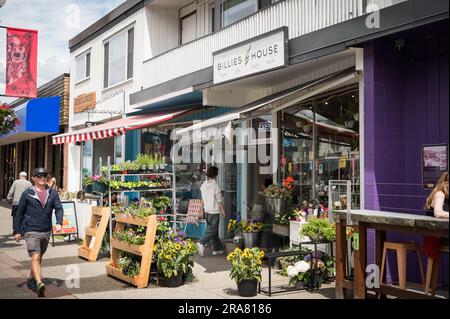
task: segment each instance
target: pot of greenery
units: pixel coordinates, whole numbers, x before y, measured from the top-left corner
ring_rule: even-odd
[[[316,218],[310,218],[307,223],[303,226],[301,231],[301,235],[309,237],[312,241],[317,242],[327,241],[328,242],[334,242],[336,236],[335,225],[326,219]]]
[[[287,189],[283,186],[275,185],[271,185],[264,190],[261,195],[265,197],[267,209],[268,209],[268,213],[278,215],[289,208],[289,204],[292,197],[291,191]]]
[[[124,275],[132,277],[138,276],[140,273],[140,263],[132,258],[126,254],[124,254],[119,258],[117,262],[119,268],[122,272]]]
[[[230,272],[230,276],[237,284],[239,295],[243,297],[252,297],[257,295],[257,285],[260,280],[261,282],[262,259],[264,256],[264,252],[255,247],[251,249],[247,248],[243,250],[237,248],[227,256],[227,260],[231,263],[232,267]]]

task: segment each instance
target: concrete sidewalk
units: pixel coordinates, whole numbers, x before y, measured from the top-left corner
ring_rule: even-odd
[[[194,281],[175,288],[158,287],[152,282],[147,288],[137,289],[128,284],[107,276],[105,266],[109,260],[105,257],[101,258],[96,262],[87,262],[77,256],[77,244],[58,241],[53,248],[50,244],[44,259],[42,272],[47,288],[47,298],[108,298],[129,299],[134,298],[161,299],[229,299],[242,298],[238,295],[236,284],[229,277],[230,266],[227,261],[225,255],[220,256],[196,257],[194,271]],[[0,206],[0,299],[11,298],[37,298],[35,294],[26,288],[26,282],[29,272],[30,262],[23,239],[19,244],[15,242],[12,236],[12,220],[9,209]],[[252,299],[260,298],[303,299],[321,299],[334,297],[334,284],[323,285],[321,289],[313,292],[301,291],[282,293],[269,297],[264,294],[259,294]],[[272,273],[273,285],[287,284],[287,278]],[[79,288],[71,288],[70,276],[79,272]],[[267,268],[263,268],[263,287],[267,286],[268,275]]]

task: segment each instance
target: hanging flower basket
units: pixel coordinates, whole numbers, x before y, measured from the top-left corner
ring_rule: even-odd
[[[20,124],[20,120],[17,116],[15,112],[7,105],[0,105],[0,135],[5,135],[9,133],[14,130],[15,130],[16,126]]]

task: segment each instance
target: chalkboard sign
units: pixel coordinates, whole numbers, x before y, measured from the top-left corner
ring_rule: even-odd
[[[74,201],[63,201],[62,204],[64,212],[63,221],[62,227],[60,232],[56,232],[56,218],[54,213],[52,216],[52,244],[54,247],[54,236],[65,235],[69,235],[69,240],[71,235],[78,235],[78,227],[76,210],[76,206]]]

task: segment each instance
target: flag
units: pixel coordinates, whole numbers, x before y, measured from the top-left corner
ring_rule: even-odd
[[[37,74],[37,31],[13,28],[7,28],[6,55],[6,96],[36,98]]]

